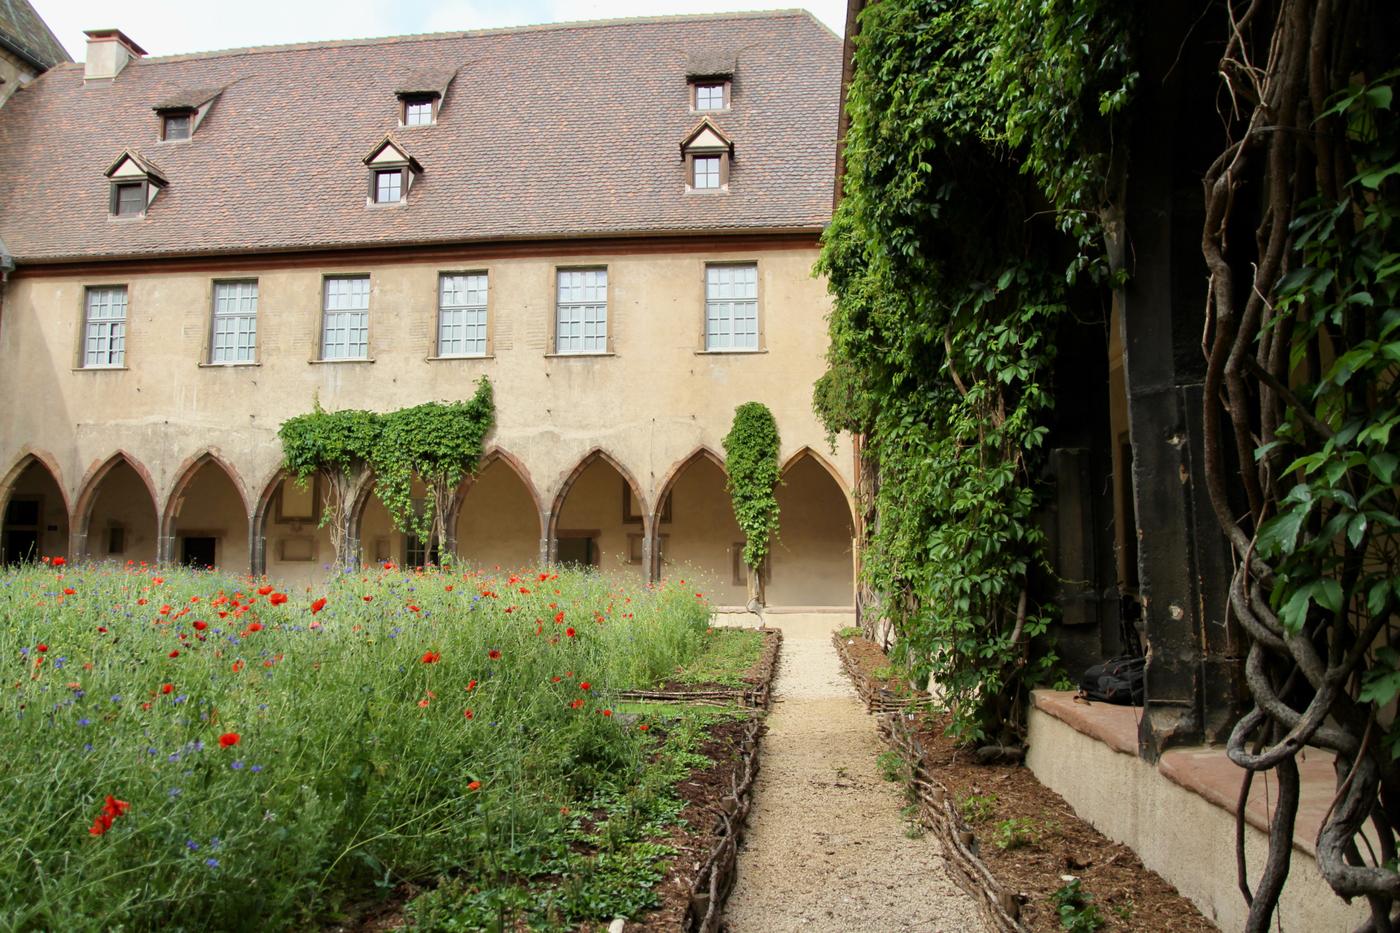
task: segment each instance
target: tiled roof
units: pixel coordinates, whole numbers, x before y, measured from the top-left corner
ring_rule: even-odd
[[[64,62],[71,62],[71,58],[46,24],[27,0],[0,0],[0,41],[42,70]]]
[[[841,59],[840,40],[804,11],[631,20],[251,49],[134,60],[111,83],[84,82],[82,66],[60,66],[38,79],[0,110],[0,235],[18,262],[609,235],[817,229],[829,220]],[[693,55],[732,54],[736,60],[730,109],[711,116],[736,147],[728,194],[686,195],[678,145],[695,123],[685,77]],[[364,155],[390,131],[424,168],[403,208],[366,209]],[[111,222],[105,169],[127,149],[159,163],[168,182],[141,221]],[[435,126],[399,128],[397,90],[409,75],[456,72]],[[153,106],[198,88],[224,88],[190,141],[160,143]]]

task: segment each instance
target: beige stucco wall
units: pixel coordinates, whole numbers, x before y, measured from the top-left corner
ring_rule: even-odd
[[[538,565],[541,534],[539,511],[523,481],[506,462],[498,460],[487,465],[469,486],[458,517],[456,532],[458,559],[472,569],[488,571],[496,569],[516,570]]]
[[[185,464],[208,448],[228,462],[255,502],[281,463],[276,427],[314,404],[387,410],[428,400],[467,397],[479,375],[489,375],[496,389],[497,427],[489,442],[517,458],[547,512],[570,474],[595,447],[604,450],[635,478],[649,509],[671,471],[702,444],[718,451],[737,404],[758,399],[773,408],[783,440],[783,459],[807,446],[827,456],[823,432],[811,411],[811,385],[824,368],[826,285],[810,275],[817,249],[786,247],[721,251],[506,257],[263,269],[256,262],[234,269],[39,276],[21,270],[7,282],[0,333],[0,397],[25,400],[0,414],[0,481],[29,447],[51,455],[74,502],[87,475],[120,449],[146,469],[163,507]],[[704,265],[724,261],[758,262],[763,353],[702,354]],[[611,357],[550,357],[556,269],[560,266],[606,265]],[[438,273],[481,269],[489,274],[492,358],[433,361]],[[371,275],[370,362],[314,363],[320,338],[323,275],[340,273]],[[259,279],[257,366],[205,367],[214,280],[248,277]],[[124,284],[128,290],[127,370],[78,370],[85,285]],[[851,472],[848,442],[829,461],[849,489]],[[608,555],[625,550],[625,540],[603,544]],[[278,563],[268,547],[269,572]],[[517,541],[503,553],[520,554]]]
[[[776,495],[780,510],[780,532],[771,552],[771,582],[768,588],[768,601],[774,605],[803,606],[852,606],[853,534],[851,515],[841,491],[834,479],[812,458],[804,457],[795,462],[784,474]]]
[[[662,522],[659,532],[666,537],[662,550],[662,577],[693,580],[696,588],[718,605],[739,606],[746,602],[747,586],[734,583],[733,546],[744,541],[734,517],[724,471],[709,459],[699,458],[687,466],[676,479],[672,488],[671,522]]]
[[[1237,886],[1234,843],[1235,816],[1165,777],[1156,768],[1134,755],[1122,753],[1034,707],[1029,710],[1027,765],[1042,783],[1062,796],[1080,816],[1109,838],[1132,847],[1146,865],[1167,880],[1223,930],[1243,930],[1249,911]],[[1357,928],[1369,915],[1362,899],[1348,905],[1335,896],[1320,875],[1313,857],[1295,847],[1289,876],[1277,912],[1280,928],[1287,933],[1343,933]],[[1246,824],[1246,856],[1254,884],[1267,857],[1267,836],[1252,825]]]
[[[81,556],[99,560],[155,562],[157,554],[157,536],[158,518],[149,490],[135,470],[125,462],[116,464],[106,475],[94,496],[85,553]],[[124,529],[122,550],[111,550],[109,528],[119,526]]]

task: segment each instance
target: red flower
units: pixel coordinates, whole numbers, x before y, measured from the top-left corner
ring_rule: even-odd
[[[103,626],[99,626],[97,629],[98,632],[104,634],[108,632],[107,627]]]
[[[501,657],[501,652],[497,649],[490,649],[488,652],[488,658],[492,660],[499,660]]]
[[[440,652],[426,651],[420,659],[422,664],[428,664],[437,663],[440,659]]]
[[[193,621],[193,628],[197,631],[203,631],[208,628],[208,624],[204,621],[200,620]]]
[[[565,617],[565,613],[562,609],[555,614],[554,621],[557,623],[562,623]]]
[[[76,591],[73,587],[68,587],[63,590],[64,595],[75,595]]]
[[[640,731],[649,731],[650,726],[647,724],[642,724],[638,726]]]
[[[37,652],[47,652],[48,646],[44,643],[39,643],[36,647]]]
[[[472,780],[468,785],[468,790],[474,792],[478,791],[481,786],[481,782],[476,780]]]
[[[104,813],[114,818],[123,815],[131,808],[128,802],[116,799],[111,795],[107,795],[105,799],[103,810]]]
[[[310,609],[313,615],[319,613],[327,604],[327,599],[323,597],[314,601],[311,605]]]
[[[285,604],[289,600],[285,593],[273,593],[269,598],[269,603],[274,606]]]
[[[576,699],[571,701],[569,705],[571,709],[576,709],[581,708],[584,704],[584,700],[580,699]]]
[[[261,631],[263,627],[260,622],[251,622],[247,628],[249,632],[253,632],[255,633]]]
[[[58,567],[64,566],[66,564],[66,560],[63,556],[53,557],[51,562],[53,566]]]
[[[591,687],[591,683],[587,681],[581,681],[579,684],[580,689],[584,691],[588,691]]]
[[[474,690],[477,685],[477,681],[475,679],[471,679],[465,689],[468,691]]]
[[[167,604],[161,606],[159,613],[161,615],[168,615],[172,611],[172,607]]]
[[[273,592],[273,587],[270,585],[264,585],[257,590],[259,595],[267,596]]]
[[[466,709],[464,712],[465,719],[470,720],[474,718],[474,713],[472,709]]]
[[[170,683],[164,683],[161,688],[161,693],[167,695],[173,692],[173,685]]]
[[[170,658],[177,658],[180,653],[178,649],[171,651],[168,656]]]
[[[373,596],[369,595],[364,595],[362,598],[364,602],[368,603],[372,601]]]
[[[419,707],[424,708],[428,707],[430,702],[429,698],[423,698],[418,703]]]
[[[94,820],[92,826],[88,829],[91,836],[100,836],[110,829],[113,822],[113,818],[105,813],[100,813]]]
[[[395,569],[394,565],[391,561],[387,561],[382,564],[384,570],[391,571]]]
[[[242,659],[239,659],[234,662],[231,668],[233,673],[238,673],[244,668],[244,663]]]
[[[152,582],[156,585],[161,585],[166,581],[161,577],[154,577]]]
[[[604,709],[601,714],[606,717],[612,717],[612,709]]]
[[[221,735],[218,740],[221,747],[228,748],[237,745],[242,737],[237,733],[229,732]]]
[[[414,612],[419,612],[420,610],[418,606],[414,604],[409,604],[407,607],[409,611]]]
[[[569,627],[565,629],[565,633],[568,637],[572,638],[576,636],[576,632],[573,627]]]

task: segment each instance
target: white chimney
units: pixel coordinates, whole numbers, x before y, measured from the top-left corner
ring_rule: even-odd
[[[84,31],[88,38],[85,62],[85,80],[113,80],[131,60],[148,54],[144,50],[118,29],[97,29]]]

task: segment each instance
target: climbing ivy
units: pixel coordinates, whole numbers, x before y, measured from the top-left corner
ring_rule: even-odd
[[[863,12],[847,102],[844,195],[826,235],[820,264],[833,294],[828,371],[815,386],[814,406],[830,434],[847,430],[864,436],[863,452],[874,465],[873,520],[865,522],[863,582],[882,599],[880,613],[896,631],[895,657],[918,679],[935,678],[953,715],[953,732],[969,742],[1016,727],[1025,686],[1047,676],[1056,658],[1043,637],[1052,616],[1036,585],[1047,576],[1044,536],[1036,523],[1037,489],[1052,402],[1046,390],[1055,356],[1055,337],[1074,283],[1108,278],[1103,242],[1118,182],[1114,127],[1134,84],[1123,3],[1057,0],[1032,5],[1009,0],[881,0]]]
[[[449,559],[444,518],[450,508],[451,499],[464,477],[475,471],[482,452],[483,440],[494,424],[493,387],[483,375],[471,400],[449,403],[430,402],[384,414],[372,459],[376,493],[399,531],[415,534],[422,542],[435,541],[441,559]],[[422,481],[429,491],[421,509],[415,507],[411,490],[415,476]]]
[[[776,422],[770,410],[762,403],[750,402],[736,407],[731,429],[723,441],[726,457],[726,472],[736,520],[745,537],[743,560],[749,571],[751,594],[762,602],[761,568],[768,555],[772,538],[778,531],[779,508],[775,493],[780,471],[779,456],[780,440]]]
[[[493,392],[489,381],[483,376],[471,400],[447,404],[433,402],[383,414],[360,410],[325,411],[317,399],[312,412],[286,420],[279,429],[285,469],[303,485],[317,473],[325,479],[320,524],[329,527],[338,566],[351,567],[356,556],[349,552],[350,500],[371,470],[375,476],[375,492],[385,505],[396,528],[437,544],[439,554],[448,557],[443,519],[457,485],[478,465],[484,439],[494,424]],[[411,489],[416,476],[428,488],[429,496],[422,509],[415,508]]]

